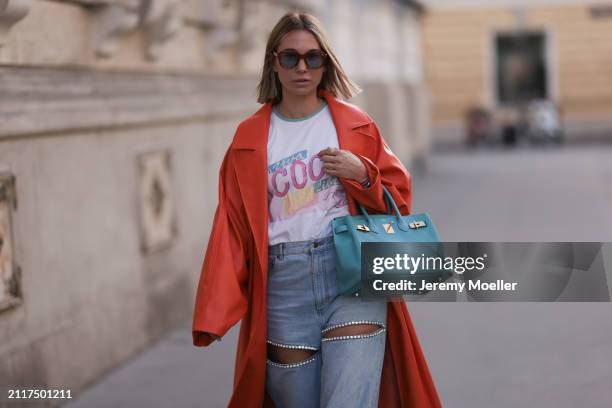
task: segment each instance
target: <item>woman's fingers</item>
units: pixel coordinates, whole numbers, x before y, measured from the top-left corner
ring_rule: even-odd
[[[339,160],[327,161],[323,161],[322,166],[325,169],[337,169],[341,168],[346,167],[347,161],[342,159],[337,159]]]
[[[320,155],[325,154],[337,154],[337,151],[338,153],[340,149],[330,147],[326,147],[326,148],[321,150],[318,154]]]
[[[325,163],[339,163],[345,160],[345,158],[339,155],[322,155],[318,157]]]
[[[344,177],[348,174],[346,168],[345,168],[340,165],[328,164],[324,164],[322,167],[324,172],[328,175],[331,176],[340,177]]]
[[[325,173],[327,176],[342,177],[344,177],[339,172],[332,170],[326,170]]]
[[[351,151],[329,147],[328,148],[321,150],[318,155],[322,162],[322,167],[325,173],[332,176],[356,179],[362,174],[364,165],[361,162]]]
[[[330,163],[325,163],[321,166],[326,170],[332,170],[337,168],[338,167],[334,164]]]
[[[345,152],[340,149],[328,147],[322,150],[318,153],[319,158],[324,162],[342,162],[345,158]]]

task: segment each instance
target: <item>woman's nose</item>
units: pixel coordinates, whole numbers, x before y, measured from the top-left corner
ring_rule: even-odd
[[[296,67],[299,73],[300,72],[305,71],[307,70],[307,66],[304,58],[300,58],[299,62],[298,60],[298,64]]]

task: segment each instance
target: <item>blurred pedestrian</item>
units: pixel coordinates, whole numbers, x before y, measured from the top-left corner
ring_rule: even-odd
[[[491,114],[484,108],[479,106],[475,106],[466,111],[466,142],[469,147],[474,147],[489,139],[491,135]]]

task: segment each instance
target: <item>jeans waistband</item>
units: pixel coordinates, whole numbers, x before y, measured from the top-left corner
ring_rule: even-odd
[[[314,250],[318,250],[327,249],[333,246],[333,235],[329,235],[324,237],[301,241],[281,242],[274,245],[268,245],[268,251],[269,255],[281,255],[311,253]]]

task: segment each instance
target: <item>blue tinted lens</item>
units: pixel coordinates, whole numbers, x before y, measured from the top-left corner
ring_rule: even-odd
[[[296,52],[285,52],[281,53],[279,61],[282,66],[288,68],[292,68],[296,66],[298,64],[299,56]]]
[[[317,68],[321,67],[323,63],[323,59],[322,55],[318,52],[308,52],[305,57],[305,61],[308,67],[313,68]]]

